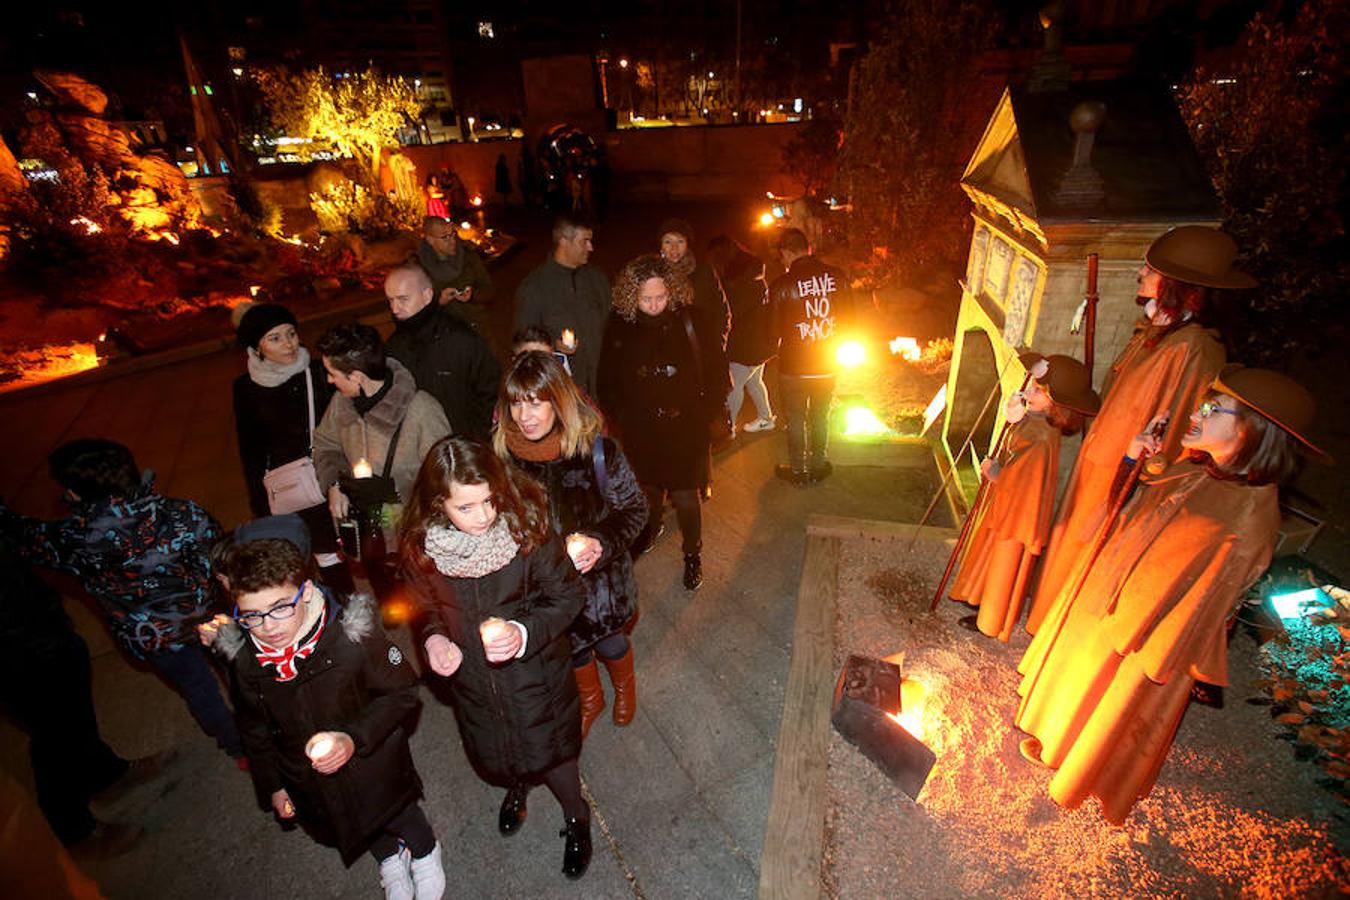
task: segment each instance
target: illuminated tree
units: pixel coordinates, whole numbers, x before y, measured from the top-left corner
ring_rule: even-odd
[[[329,144],[336,152],[356,158],[371,174],[373,183],[377,183],[383,148],[396,145],[399,131],[418,120],[422,110],[413,85],[401,77],[383,75],[374,70],[336,75],[319,68],[295,73],[279,69],[260,73],[259,80],[265,101],[275,124],[289,135]]]
[[[1350,28],[1350,4],[1344,0],[1308,0],[1286,24],[1258,14],[1221,72],[1198,68],[1180,91],[1181,108],[1226,212],[1224,226],[1245,254],[1241,266],[1260,280],[1260,288],[1249,293],[1248,319],[1239,338],[1241,355],[1246,362],[1283,362],[1291,349],[1307,337],[1306,323],[1324,324],[1343,301],[1350,277],[1343,210],[1346,138],[1343,121],[1345,97],[1345,35]]]
[[[854,204],[849,223],[850,241],[861,253],[871,252],[879,278],[906,264],[923,266],[960,259],[968,213],[958,180],[989,112],[973,85],[976,75],[975,60],[993,41],[995,31],[988,5],[970,0],[914,0],[893,6],[891,15],[875,29],[868,51],[860,61],[839,157],[838,187]]]

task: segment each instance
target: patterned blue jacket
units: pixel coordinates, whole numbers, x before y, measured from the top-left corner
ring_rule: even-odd
[[[142,658],[196,641],[195,625],[209,616],[211,570],[208,550],[221,533],[220,526],[203,508],[190,501],[164,497],[153,490],[153,472],[146,471],[141,487],[133,496],[74,504],[71,517],[51,522],[21,516],[0,503],[0,530],[31,563],[77,576],[105,614],[115,638],[133,657]]]

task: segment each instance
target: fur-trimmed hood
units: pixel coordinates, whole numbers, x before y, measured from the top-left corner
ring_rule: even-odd
[[[332,593],[320,587],[327,604],[328,613],[338,612],[338,622],[346,637],[353,643],[358,643],[375,631],[378,614],[378,607],[373,597],[363,593],[353,594],[345,605],[340,604]],[[233,661],[246,642],[245,632],[234,620],[219,628],[210,646],[213,651],[227,661]]]

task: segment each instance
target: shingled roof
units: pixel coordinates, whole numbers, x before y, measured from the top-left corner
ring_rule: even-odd
[[[1041,225],[1069,222],[1208,221],[1220,218],[1220,207],[1175,103],[1165,88],[1130,82],[1097,81],[1073,84],[1067,90],[1034,93],[1021,86],[1008,89],[1004,94],[961,181],[976,200],[982,194],[1002,208],[1009,208]],[[1095,137],[1090,163],[1103,184],[1101,200],[1087,205],[1077,204],[1058,189],[1072,163],[1076,136],[1069,126],[1070,112],[1083,101],[1100,101],[1106,105],[1106,117]]]

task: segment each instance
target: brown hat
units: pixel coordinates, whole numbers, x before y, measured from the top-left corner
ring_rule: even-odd
[[[1030,351],[1020,354],[1019,359],[1029,372],[1034,364],[1044,358],[1049,367],[1046,376],[1038,380],[1053,402],[1087,416],[1095,416],[1099,410],[1101,403],[1099,396],[1091,387],[1091,375],[1084,364],[1075,358],[1064,355],[1044,355]]]
[[[1220,231],[1205,226],[1187,225],[1172,229],[1154,241],[1145,254],[1146,263],[1159,273],[1182,282],[1213,288],[1242,289],[1256,287],[1257,281],[1245,273],[1233,268],[1233,262],[1237,254],[1237,246],[1231,237]]]
[[[1308,391],[1288,376],[1271,370],[1245,367],[1235,364],[1224,368],[1214,381],[1212,387],[1237,399],[1296,438],[1307,448],[1317,455],[1328,458],[1327,454],[1304,436],[1315,418],[1316,407],[1314,399]]]

